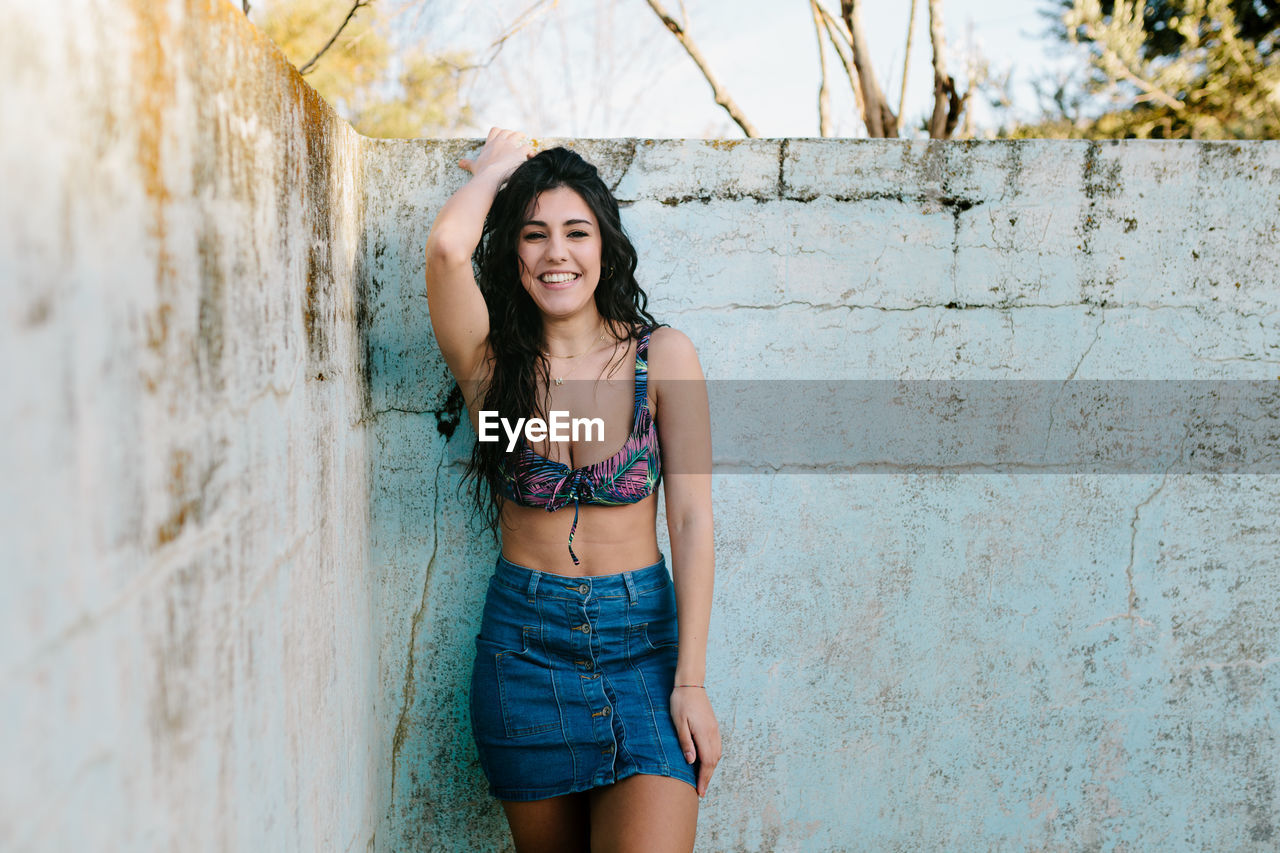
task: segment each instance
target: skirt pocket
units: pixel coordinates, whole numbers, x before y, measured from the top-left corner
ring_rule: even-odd
[[[476,638],[477,660],[474,677],[475,682],[489,681],[489,684],[473,684],[473,724],[480,726],[484,720],[493,720],[492,707],[475,707],[476,703],[496,702],[500,713],[503,733],[510,738],[527,736],[560,728],[561,722],[551,668],[537,643],[530,644],[529,629],[526,629],[521,650],[509,649],[482,638]]]
[[[676,621],[673,617],[669,619],[661,619],[648,622],[640,626],[644,641],[649,650],[656,651],[664,651],[670,648],[678,647],[678,629],[676,625]]]

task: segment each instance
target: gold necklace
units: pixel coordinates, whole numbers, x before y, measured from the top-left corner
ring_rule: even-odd
[[[575,362],[595,348],[597,344],[605,340],[607,327],[601,331],[597,338],[593,340],[585,350],[575,355],[569,356],[555,356],[543,350],[543,355],[548,358],[558,358],[563,360]],[[553,377],[554,385],[561,386],[565,380],[576,370],[576,362],[569,372],[559,377]]]

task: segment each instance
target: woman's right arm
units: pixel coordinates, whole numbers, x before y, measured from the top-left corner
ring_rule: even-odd
[[[426,246],[426,281],[428,304],[433,331],[447,365],[464,390],[480,378],[487,352],[488,312],[472,271],[472,256],[480,240],[485,218],[500,186],[517,166],[533,154],[525,136],[517,132],[492,128],[484,146],[475,160],[460,160],[459,166],[471,172],[473,177],[446,202],[433,223]]]

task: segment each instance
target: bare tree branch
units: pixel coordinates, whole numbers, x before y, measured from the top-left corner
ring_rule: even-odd
[[[752,138],[759,136],[757,130],[747,119],[730,95],[722,88],[713,76],[699,50],[680,24],[665,10],[657,0],[645,0],[651,8],[670,32],[674,35],[697,66],[711,87],[716,101],[742,130],[747,137]]]
[[[821,13],[828,37],[840,60],[846,72],[855,100],[859,116],[865,117],[865,108],[856,70],[853,66],[851,56],[852,46],[848,35],[840,26],[839,22],[815,0],[815,4]]]
[[[248,16],[250,12],[250,0],[243,0],[243,13]]]
[[[343,21],[331,37],[309,61],[299,68],[299,73],[304,75],[310,72],[317,62],[332,46],[360,8],[370,5],[373,0],[355,0]]]
[[[489,54],[483,60],[466,64],[461,64],[444,60],[456,73],[488,68],[497,58],[511,38],[526,28],[535,21],[538,15],[556,8],[560,0],[537,0],[517,17],[514,23],[488,46]]]
[[[940,139],[949,138],[956,126],[969,94],[967,91],[962,97],[957,92],[954,79],[945,71],[945,38],[941,10],[941,0],[928,0],[934,73],[934,108],[929,124],[929,138]]]
[[[827,68],[823,35],[825,29],[821,10],[813,0],[809,3],[814,20],[820,71],[820,84],[818,96],[819,130],[821,138],[831,136],[830,111],[830,100],[827,88]]]
[[[889,107],[876,79],[868,46],[861,22],[859,0],[841,0],[841,16],[848,31],[852,48],[853,63],[857,71],[865,104],[864,115],[869,136],[880,138],[892,138],[898,135],[897,117]]]
[[[677,4],[680,12],[682,25],[686,30],[691,27],[691,23],[689,15],[685,6],[684,0],[677,0]]]
[[[980,80],[980,75],[973,42],[973,21],[970,16],[966,21],[966,38],[965,63],[967,87],[966,96],[972,91]],[[965,139],[973,138],[973,109],[963,110],[960,128],[959,137]]]
[[[522,12],[507,30],[489,45],[491,52],[490,58],[484,64],[488,64],[497,55],[508,40],[531,24],[542,13],[558,7],[559,0],[537,0],[532,5]]]
[[[897,112],[898,116],[902,117],[905,101],[905,97],[913,36],[915,15],[917,7],[917,0],[911,0],[904,59],[900,95]]]

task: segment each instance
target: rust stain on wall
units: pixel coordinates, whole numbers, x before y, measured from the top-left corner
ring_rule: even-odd
[[[200,495],[192,495],[189,480],[189,473],[192,466],[192,454],[184,449],[173,449],[170,454],[167,490],[175,505],[168,516],[157,528],[155,538],[155,546],[162,546],[176,539],[186,525],[200,514]]]
[[[163,175],[163,153],[166,114],[174,104],[175,83],[171,60],[166,45],[172,43],[171,25],[165,3],[152,0],[130,0],[134,18],[138,23],[133,60],[133,78],[137,80],[135,110],[130,122],[137,130],[138,138],[137,158],[144,191],[153,203],[152,235],[160,245],[163,259],[159,269],[162,276],[172,276],[172,262],[164,252],[165,236],[164,207],[172,198]]]
[[[226,298],[226,285],[222,258],[225,247],[218,234],[216,222],[207,218],[197,241],[200,266],[198,322],[196,347],[197,367],[202,385],[213,392],[225,389],[225,378],[222,365],[224,350]]]

